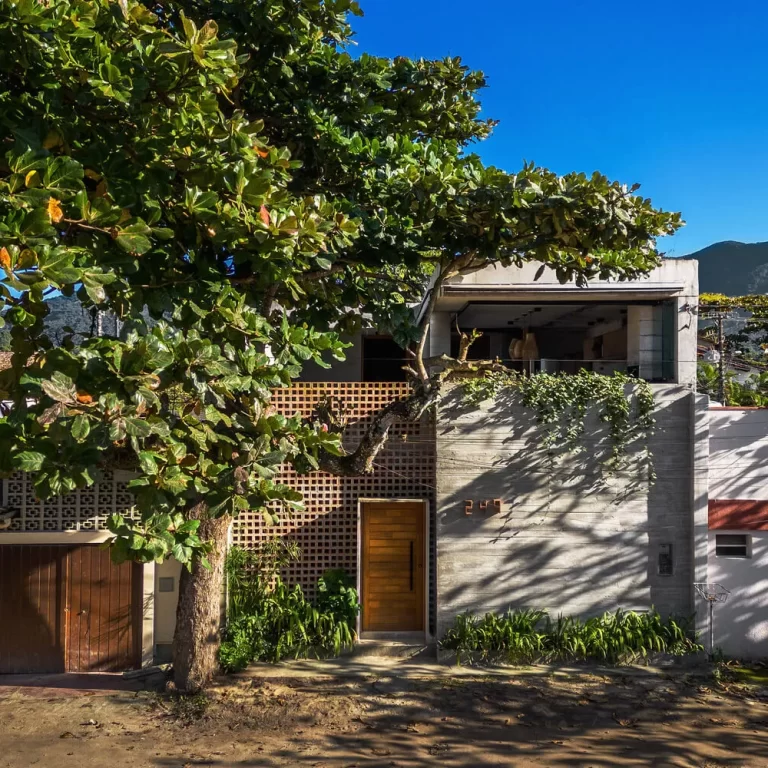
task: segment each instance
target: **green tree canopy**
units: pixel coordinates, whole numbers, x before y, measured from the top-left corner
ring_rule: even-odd
[[[306,470],[358,471],[381,445],[394,410],[383,415],[353,462],[345,463],[338,436],[315,421],[281,416],[270,410],[270,390],[290,385],[308,360],[323,365],[345,354],[341,335],[367,324],[390,331],[403,346],[413,341],[413,398],[398,411],[415,416],[439,395],[441,379],[422,357],[437,286],[452,276],[486,267],[537,261],[554,268],[561,280],[638,277],[657,265],[656,236],[673,233],[681,219],[599,173],[558,175],[530,163],[514,174],[484,165],[470,147],[490,133],[493,123],[479,118],[477,94],[485,80],[455,58],[433,61],[350,55],[348,15],[361,12],[352,0],[238,0],[226,2],[107,0],[0,0],[0,136],[3,158],[0,173],[0,295],[14,350],[12,368],[0,374],[0,397],[14,405],[0,422],[0,471],[31,470],[41,498],[87,486],[117,453],[138,469],[133,488],[140,518],[112,520],[115,556],[147,562],[172,555],[193,569],[186,590],[206,579],[202,562],[216,550],[213,520],[226,521],[243,510],[261,509],[268,518],[302,504],[298,492],[273,480],[285,461]],[[43,325],[51,298],[61,293],[121,319],[123,333],[54,346]]]

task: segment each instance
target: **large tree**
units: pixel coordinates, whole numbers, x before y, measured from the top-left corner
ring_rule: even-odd
[[[111,519],[114,558],[147,562],[173,556],[188,566],[181,581],[174,656],[176,683],[184,691],[204,686],[215,668],[218,604],[227,529],[239,511],[261,509],[269,518],[301,505],[299,493],[273,480],[280,464],[344,473],[366,472],[395,417],[415,418],[439,398],[443,382],[463,361],[424,359],[424,344],[439,287],[447,278],[491,266],[539,262],[554,268],[562,281],[638,277],[657,264],[656,237],[674,232],[680,219],[600,174],[560,176],[530,164],[514,175],[485,165],[468,149],[494,126],[478,117],[483,75],[466,69],[458,58],[433,61],[351,55],[348,15],[360,13],[353,0],[55,0],[0,0],[0,267],[4,273],[0,294],[12,340],[13,364],[0,378],[0,397],[14,403],[0,423],[0,471],[32,471],[40,498],[88,486],[118,454],[138,471],[132,486],[139,516]],[[324,365],[345,353],[341,337],[367,324],[389,331],[411,351],[412,395],[382,410],[357,450],[345,456],[337,433],[318,420],[289,419],[270,410],[270,391],[290,384],[308,360]],[[56,348],[44,329],[50,300],[61,293],[122,320],[121,335],[69,339]]]

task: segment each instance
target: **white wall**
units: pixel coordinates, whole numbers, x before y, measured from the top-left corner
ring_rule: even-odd
[[[710,530],[708,536],[707,558],[708,566],[707,581],[721,584],[731,592],[726,603],[715,605],[715,648],[720,647],[726,655],[743,658],[768,658],[768,531],[746,530]],[[710,500],[768,500],[768,409],[731,409],[709,408],[709,423],[708,496]],[[715,553],[716,535],[738,533],[751,537],[751,558],[718,557]],[[697,600],[698,611],[706,610],[703,601]]]
[[[709,581],[719,583],[731,592],[726,602],[714,606],[714,621],[715,629],[714,646],[721,649],[729,657],[758,659],[768,658],[768,531],[737,531],[711,530],[709,534],[708,563]],[[751,558],[717,557],[715,553],[716,534],[741,533],[751,537]]]
[[[710,428],[709,499],[735,499],[768,500],[768,409],[720,409],[712,408],[709,412]]]
[[[170,661],[169,654],[175,630],[179,580],[181,572],[181,563],[171,558],[161,564],[157,564],[155,568],[154,601],[155,606],[154,615],[154,634],[155,654],[157,662],[165,662]],[[160,591],[160,578],[172,578],[174,589],[170,592]]]

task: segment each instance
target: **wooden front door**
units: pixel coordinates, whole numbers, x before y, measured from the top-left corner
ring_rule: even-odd
[[[111,563],[109,551],[94,545],[0,545],[0,673],[31,673],[121,671],[138,667],[141,659],[141,566],[129,562],[118,566]]]
[[[362,630],[378,632],[424,631],[425,597],[425,510],[423,502],[401,502],[377,501],[362,503],[362,561],[361,565],[362,599]]]

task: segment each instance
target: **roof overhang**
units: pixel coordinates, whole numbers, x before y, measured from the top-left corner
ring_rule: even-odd
[[[637,284],[616,284],[596,285],[580,288],[555,284],[521,284],[510,286],[495,284],[447,284],[442,287],[441,296],[476,297],[483,300],[492,299],[496,297],[507,299],[519,297],[526,301],[536,297],[567,298],[579,302],[592,299],[610,298],[617,300],[639,296],[645,298],[670,298],[681,293],[686,286],[681,283],[660,283]]]
[[[685,283],[656,283],[594,284],[581,289],[572,285],[548,284],[517,284],[513,285],[491,284],[445,284],[442,289],[435,309],[445,311],[456,311],[467,302],[544,302],[549,301],[583,303],[594,301],[628,302],[661,300],[683,295],[685,290]]]

